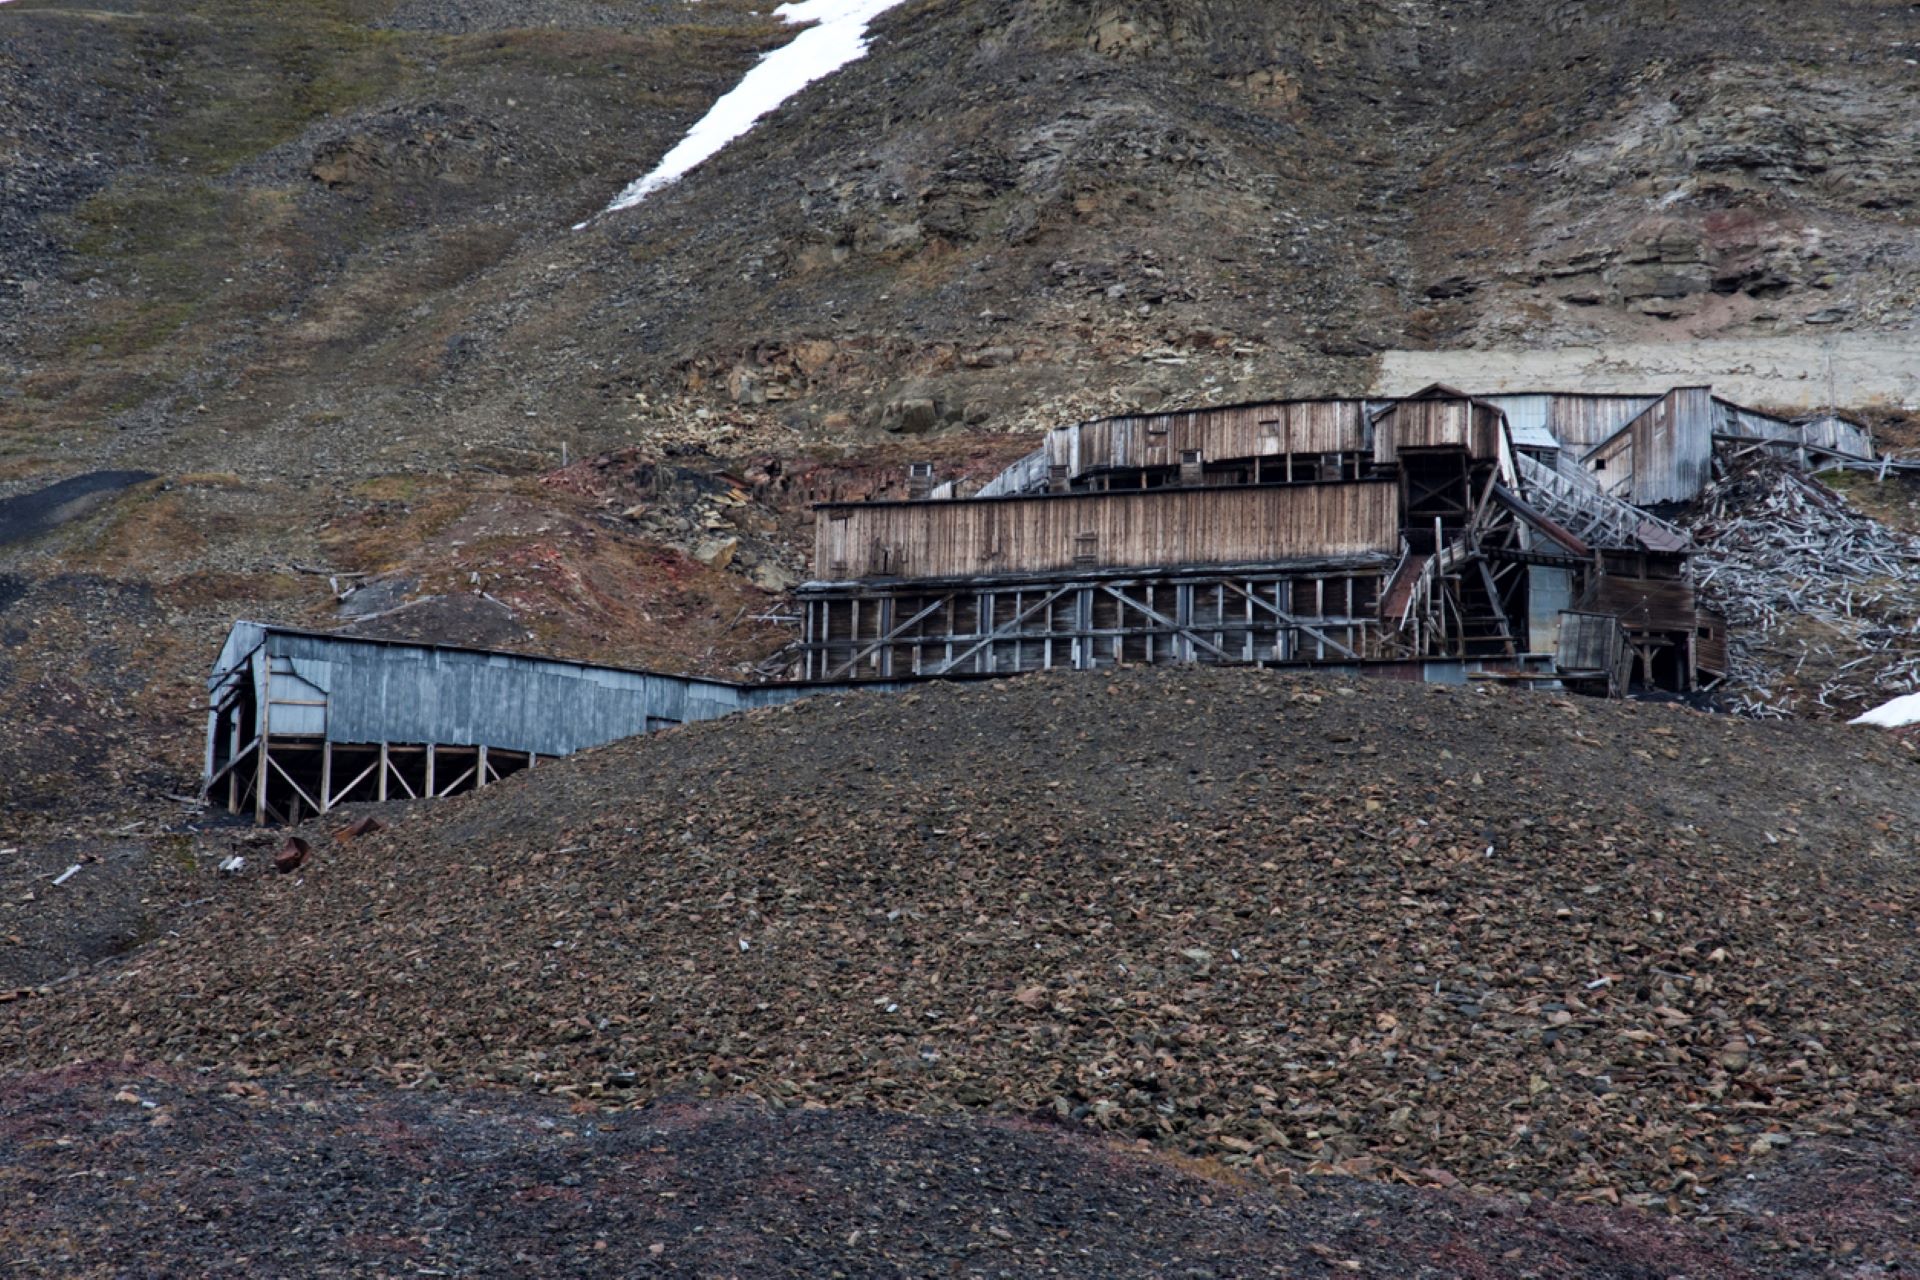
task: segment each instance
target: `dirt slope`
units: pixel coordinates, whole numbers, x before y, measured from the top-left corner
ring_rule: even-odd
[[[408,817],[378,839],[322,848],[309,874],[249,881],[195,925],[52,997],[18,1000],[0,1023],[0,1062],[15,1068],[129,1053],[162,1061],[419,1080],[511,1082],[615,1101],[686,1088],[919,1111],[1038,1111],[1270,1174],[1312,1168],[1690,1209],[1721,1178],[1808,1136],[1883,1125],[1910,1112],[1914,1096],[1916,769],[1912,752],[1876,733],[1463,689],[1328,682],[1245,672],[1062,677],[826,701],[631,741]]]
[[[773,1110],[749,1101],[703,1105],[675,1099],[631,1113],[589,1115],[537,1098],[193,1078],[160,1070],[95,1067],[0,1084],[0,1191],[9,1206],[0,1237],[17,1274],[70,1277],[152,1271],[237,1276],[289,1268],[305,1275],[801,1276],[1054,1275],[1124,1277],[1354,1274],[1412,1279],[1640,1280],[1652,1276],[1886,1275],[1910,1253],[1898,1222],[1916,1171],[1911,1147],[1819,1144],[1820,1162],[1749,1182],[1721,1225],[1678,1224],[1630,1211],[1540,1205],[1323,1178],[1275,1197],[1204,1162],[1174,1161],[1025,1121],[910,1119],[867,1111]],[[1824,1201],[1842,1189],[1849,1201],[1839,1215]],[[170,1211],[149,1212],[148,1198],[162,1196]]]

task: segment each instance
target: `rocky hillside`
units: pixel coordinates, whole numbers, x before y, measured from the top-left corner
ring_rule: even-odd
[[[6,719],[58,744],[51,756],[17,743],[21,781],[0,804],[29,807],[186,785],[198,750],[180,699],[233,615],[372,628],[737,673],[781,646],[778,595],[803,569],[808,498],[888,491],[908,457],[983,472],[1023,449],[1017,431],[1121,405],[1362,387],[1383,348],[1912,332],[1915,36],[1903,7],[1865,1],[1670,4],[1660,0],[1316,4],[910,0],[877,22],[871,54],[806,92],[681,184],[575,232],[788,31],[745,0],[322,0],[311,5],[12,0],[0,26],[0,498],[106,467],[159,474],[112,505],[0,543]]]
[[[1902,9],[1865,0],[1675,5],[1656,0],[1266,5],[915,0],[881,19],[873,54],[813,89],[685,183],[576,235],[567,230],[642,169],[782,31],[741,4],[547,3],[534,10],[439,0],[110,11],[23,0],[0,27],[14,167],[5,318],[12,418],[45,450],[193,448],[199,465],[274,470],[282,445],[299,440],[317,470],[438,461],[467,444],[520,453],[605,445],[705,406],[768,431],[855,438],[899,398],[933,398],[941,419],[998,423],[1165,395],[1352,388],[1378,348],[1912,327],[1920,258],[1912,243],[1915,36]]]

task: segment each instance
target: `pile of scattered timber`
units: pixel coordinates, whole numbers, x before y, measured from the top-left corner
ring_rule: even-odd
[[[1835,491],[1780,460],[1762,457],[1743,462],[1703,491],[1689,522],[1699,547],[1695,570],[1701,599],[1729,619],[1731,671],[1722,688],[1729,706],[1745,714],[1764,717],[1853,711],[1920,685],[1920,541],[1854,510]]]

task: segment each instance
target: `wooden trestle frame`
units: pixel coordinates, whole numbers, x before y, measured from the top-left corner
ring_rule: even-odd
[[[222,789],[227,811],[242,814],[250,805],[256,822],[297,823],[303,815],[325,814],[343,803],[443,797],[475,789],[537,765],[539,754],[484,746],[432,744],[339,744],[307,736],[260,736],[238,745],[235,752],[202,787],[202,800],[210,803]]]
[[[1377,601],[1386,565],[1349,563],[1305,571],[1179,576],[862,584],[818,590],[802,598],[807,615],[802,660],[803,678],[828,680],[1027,671],[1052,668],[1093,669],[1125,664],[1282,662],[1356,660],[1379,655]]]

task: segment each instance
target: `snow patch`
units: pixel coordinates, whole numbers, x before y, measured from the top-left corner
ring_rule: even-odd
[[[655,168],[623,189],[603,212],[610,213],[635,206],[656,191],[671,184],[750,130],[758,120],[806,87],[863,56],[867,49],[867,29],[872,20],[903,0],[800,0],[779,5],[774,14],[790,24],[811,24],[787,44],[764,55],[735,88],[722,96]]]
[[[1920,691],[1895,698],[1855,718],[1849,723],[1872,725],[1887,728],[1900,728],[1920,723]]]

